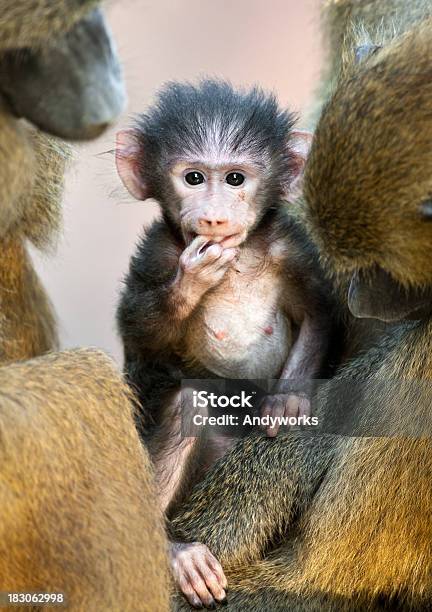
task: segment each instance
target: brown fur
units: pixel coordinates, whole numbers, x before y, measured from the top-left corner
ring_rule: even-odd
[[[46,135],[3,113],[0,117],[0,128],[2,135],[0,146],[0,238],[12,236],[29,239],[37,248],[46,248],[53,245],[61,225],[61,199],[63,194],[64,174],[70,153],[69,146],[52,137]]]
[[[379,336],[371,347],[340,369],[336,378],[322,389],[316,400],[318,417],[329,418],[337,406],[334,384],[339,380],[364,381],[357,396],[355,384],[348,382],[348,397],[342,401],[342,417],[349,424],[381,427],[380,432],[396,437],[364,437],[320,436],[305,438],[296,433],[270,441],[256,436],[239,443],[196,489],[171,526],[172,532],[187,541],[196,539],[207,544],[222,563],[229,582],[228,611],[281,611],[428,610],[432,604],[432,498],[431,393],[432,365],[432,331],[430,317],[420,321],[400,323]],[[369,26],[394,27],[386,41],[387,47],[356,68],[352,68],[352,56],[343,66],[344,77],[320,120],[305,178],[305,215],[312,234],[320,248],[323,261],[342,287],[353,270],[378,263],[406,286],[430,287],[429,227],[416,213],[428,190],[430,143],[430,99],[431,27],[428,21],[411,29],[412,23],[422,16],[425,2],[331,2],[338,16],[333,27],[358,40],[347,24],[345,10],[355,11],[356,19],[367,16]],[[399,437],[414,423],[425,437]],[[335,57],[340,53],[339,36],[332,44]],[[175,600],[175,609],[189,609],[181,600]],[[373,381],[395,381],[382,389]],[[393,10],[397,3],[401,12],[396,22]]]
[[[337,272],[343,273],[377,264],[394,275],[404,285],[423,285],[432,283],[432,271],[429,254],[432,236],[432,227],[420,217],[420,205],[432,195],[432,153],[430,145],[432,134],[430,103],[432,92],[432,20],[426,20],[422,25],[408,33],[358,67],[338,87],[316,130],[305,178],[305,197],[309,204],[307,213],[314,228],[314,237],[325,257]],[[325,145],[332,138],[332,151]],[[339,180],[342,166],[344,180]]]
[[[57,346],[57,338],[55,321],[52,309],[45,292],[40,284],[22,240],[14,238],[0,240],[1,256],[0,271],[0,363],[6,363],[34,357],[53,349]]]
[[[168,580],[165,537],[154,494],[150,462],[139,441],[132,418],[130,393],[121,381],[112,362],[102,352],[85,349],[54,354],[23,363],[0,368],[0,497],[2,501],[0,512],[0,585],[2,591],[64,592],[69,609],[76,611],[96,610],[162,612],[168,609]]]
[[[424,19],[432,15],[432,6],[429,0],[359,0],[322,0],[322,24],[325,37],[326,59],[317,100],[312,110],[311,117],[313,125],[318,121],[323,103],[328,99],[341,77],[352,63],[355,49],[358,45],[367,44],[386,45]]]
[[[69,156],[67,145],[38,131],[8,114],[6,108],[2,106],[0,113],[0,240],[2,255],[0,262],[0,363],[29,358],[43,353],[58,346],[52,309],[34,270],[27,251],[26,240],[31,241],[37,248],[47,248],[53,245],[61,224],[61,200],[63,188],[65,165]],[[75,7],[70,15],[58,6],[49,9],[48,3],[1,2],[0,27],[1,48],[8,46],[15,48],[23,44],[31,45],[37,31],[42,38],[62,24],[66,28],[66,19],[71,26],[84,10]],[[29,36],[30,24],[33,34]],[[33,21],[37,15],[40,19]]]
[[[53,245],[61,224],[61,200],[63,188],[65,166],[69,155],[69,148],[62,142],[46,135],[10,114],[6,102],[2,104],[0,95],[0,243],[3,255],[0,262],[0,278],[4,281],[0,286],[0,360],[4,361],[31,357],[43,353],[57,345],[51,308],[32,266],[25,244],[28,239],[38,248],[46,248]],[[94,0],[69,0],[60,2],[19,0],[15,2],[0,1],[0,93],[2,88],[3,53],[20,49],[48,47],[54,36],[63,34],[99,3]]]
[[[0,132],[1,136],[0,145],[0,239],[4,236],[15,223],[18,216],[16,209],[20,210],[19,202],[32,187],[36,164],[34,152],[25,130],[19,121],[15,120],[0,107]]]
[[[8,0],[0,0],[0,50],[25,47],[46,45],[51,38],[68,30],[80,19],[88,13],[91,9],[99,4],[100,0],[65,0],[53,2],[49,0],[39,0],[35,1],[19,0],[12,2]]]
[[[412,0],[409,4],[404,0],[324,0],[322,17],[327,39],[327,75],[338,77],[344,70],[346,63],[352,61],[354,48],[360,43],[369,41],[373,43],[385,46],[409,30],[415,25],[431,15],[432,8],[429,0]]]
[[[63,188],[65,164],[68,158],[68,147],[58,141],[9,118],[7,136],[15,134],[23,140],[17,147],[9,139],[4,152],[5,164],[1,166],[0,173],[4,174],[4,180],[0,182],[0,241],[2,256],[0,263],[0,362],[4,363],[34,357],[57,347],[55,319],[49,300],[35,272],[26,247],[26,240],[30,240],[37,248],[47,248],[54,244],[61,222],[61,200]]]

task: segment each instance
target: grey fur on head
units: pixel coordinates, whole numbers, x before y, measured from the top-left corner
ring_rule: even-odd
[[[201,157],[211,150],[238,156],[246,155],[282,181],[288,180],[291,172],[289,142],[292,128],[296,118],[294,114],[280,108],[274,95],[268,94],[258,87],[254,87],[249,90],[236,90],[229,82],[213,79],[204,79],[197,85],[172,82],[165,85],[160,91],[153,106],[137,118],[136,127],[142,154],[141,171],[146,182],[156,187],[157,179],[173,160],[185,155]],[[154,197],[158,197],[158,188]]]

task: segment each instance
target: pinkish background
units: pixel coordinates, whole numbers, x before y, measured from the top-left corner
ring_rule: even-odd
[[[115,35],[124,67],[129,97],[129,106],[117,127],[127,125],[130,116],[145,109],[162,83],[171,79],[194,79],[204,75],[224,77],[241,86],[257,82],[278,94],[281,104],[301,112],[307,107],[317,82],[321,55],[320,45],[318,0],[122,0],[107,6],[108,18]],[[36,266],[57,310],[62,347],[99,346],[121,361],[122,352],[116,332],[114,316],[119,289],[138,235],[157,213],[157,204],[134,202],[124,191],[116,176],[112,154],[100,154],[113,148],[116,127],[93,143],[76,147],[76,161],[67,176],[65,202],[65,228],[55,257],[35,255]]]

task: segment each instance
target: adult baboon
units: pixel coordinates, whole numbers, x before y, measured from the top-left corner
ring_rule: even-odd
[[[0,0],[0,246],[2,253],[0,264],[0,362],[5,362],[32,357],[56,347],[56,335],[53,314],[48,300],[33,268],[27,252],[27,239],[41,249],[50,243],[59,226],[64,172],[68,151],[64,144],[43,134],[40,130],[71,139],[91,138],[101,132],[117,115],[123,107],[125,98],[121,73],[112,40],[97,5],[93,0],[52,2],[46,0],[9,2]],[[23,119],[31,121],[38,129],[30,127]]]
[[[101,352],[89,348],[53,354],[0,368],[0,591],[12,592],[63,593],[69,610],[80,611],[94,610],[162,612],[168,609],[168,577],[165,536],[157,507],[150,462],[139,441],[131,413],[131,394],[120,380],[114,364]]]
[[[0,523],[0,591],[64,592],[69,610],[123,610],[152,612],[167,609],[168,581],[163,524],[153,494],[151,465],[139,442],[132,417],[132,399],[115,368],[101,352],[86,350],[56,353],[19,364],[9,363],[41,354],[57,346],[53,314],[27,254],[27,240],[41,248],[50,244],[60,224],[64,166],[69,154],[65,145],[42,131],[70,139],[94,138],[117,116],[124,103],[123,83],[111,39],[94,0],[18,0],[14,2],[0,0],[0,362],[10,364],[0,369],[0,482],[1,498]],[[32,609],[43,608],[42,601]]]

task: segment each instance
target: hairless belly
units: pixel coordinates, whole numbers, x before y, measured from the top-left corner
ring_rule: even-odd
[[[186,349],[187,355],[201,363],[216,375],[228,378],[278,378],[289,353],[292,343],[292,334],[291,323],[281,308],[281,298],[282,284],[277,270],[272,267],[268,268],[254,275],[233,270],[229,272],[219,287],[206,296],[201,307],[192,319]]]

